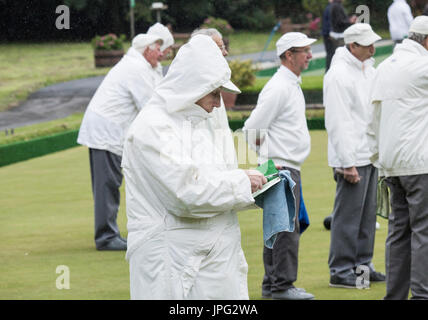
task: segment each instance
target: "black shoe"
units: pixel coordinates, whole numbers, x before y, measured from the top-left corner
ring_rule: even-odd
[[[369,276],[370,283],[371,282],[382,282],[386,281],[386,275],[382,273],[372,270],[371,269]]]
[[[118,237],[115,237],[106,244],[98,248],[97,249],[97,250],[102,251],[112,251],[127,250],[127,243],[122,240]]]
[[[330,215],[326,217],[323,221],[323,224],[326,229],[329,230],[331,229],[332,214],[330,214]]]
[[[336,276],[330,276],[330,281],[329,286],[333,287],[342,288],[357,288],[357,276],[354,274],[350,274],[350,275],[344,278]]]

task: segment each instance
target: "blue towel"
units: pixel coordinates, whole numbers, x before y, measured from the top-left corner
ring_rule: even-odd
[[[263,238],[264,244],[267,248],[272,249],[278,233],[286,231],[290,233],[294,231],[296,213],[295,198],[293,192],[295,185],[288,170],[280,170],[279,174],[281,181],[263,193],[256,197],[255,202],[259,207],[263,208]]]
[[[302,187],[300,183],[300,197],[299,216],[300,234],[302,234],[307,228],[310,224],[309,219],[305,205],[303,198],[302,191]]]

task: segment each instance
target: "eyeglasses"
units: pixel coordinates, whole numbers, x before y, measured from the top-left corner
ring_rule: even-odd
[[[310,49],[298,50],[300,49],[290,49],[291,52],[298,52],[296,53],[302,52],[308,55],[311,54],[312,54],[312,50]]]

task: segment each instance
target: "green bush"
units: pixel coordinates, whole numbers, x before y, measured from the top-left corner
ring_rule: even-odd
[[[232,72],[231,81],[240,88],[251,86],[253,85],[256,79],[255,73],[252,67],[252,60],[239,61],[241,60],[233,60],[229,62],[229,66]]]

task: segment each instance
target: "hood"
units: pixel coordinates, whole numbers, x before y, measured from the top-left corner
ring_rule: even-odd
[[[231,77],[231,71],[227,62],[216,44],[209,36],[203,35],[196,35],[186,44],[180,48],[175,58],[170,65],[167,75],[161,80],[155,91],[155,95],[153,98],[158,103],[165,105],[167,111],[171,113],[188,109],[194,109],[194,103],[212,91],[228,83]]]
[[[359,60],[354,56],[352,54],[345,46],[336,49],[331,63],[331,67],[337,64],[344,63],[355,67],[362,71],[364,65],[364,67],[370,67],[374,65],[375,61],[373,58],[368,59],[363,62]]]
[[[148,29],[147,34],[150,34],[158,36],[163,40],[163,43],[160,48],[162,52],[163,51],[174,44],[174,40],[173,36],[167,27],[162,24],[158,22],[159,23],[156,23]]]
[[[427,84],[428,74],[428,51],[418,43],[409,39],[405,39],[402,44],[397,45],[394,50],[394,54],[387,59],[378,66],[372,89],[372,101],[380,101],[390,99],[398,99],[419,97],[428,96],[428,90]]]

